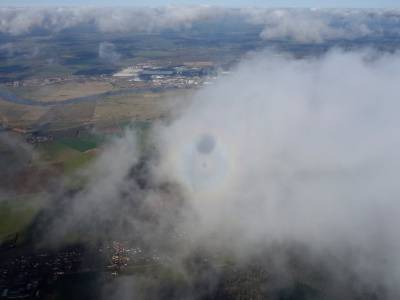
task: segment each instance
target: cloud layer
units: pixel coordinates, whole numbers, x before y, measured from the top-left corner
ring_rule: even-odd
[[[338,40],[342,39],[349,40],[358,39],[368,37],[380,37],[386,35],[398,35],[400,32],[400,16],[398,10],[374,10],[352,9],[286,9],[264,10],[245,9],[243,14],[248,14],[252,23],[265,25],[264,29],[261,34],[261,37],[268,40],[281,39],[287,39],[302,43],[320,43],[329,40]]]
[[[99,44],[99,46],[98,55],[100,59],[108,63],[116,63],[121,59],[121,55],[117,52],[115,45],[112,43],[107,42],[103,42]]]
[[[38,29],[56,32],[82,25],[94,25],[100,32],[152,32],[167,29],[178,29],[188,27],[195,21],[214,16],[218,14],[219,9],[204,6],[192,7],[168,6],[160,8],[139,8],[135,9],[123,8],[33,8],[0,8],[0,32],[11,34],[13,35],[26,34]]]
[[[150,167],[143,167],[134,132],[130,131],[109,148],[89,172],[90,181],[85,189],[65,201],[66,205],[52,227],[57,237],[76,231],[106,233],[141,242],[151,248],[164,249],[178,261],[199,248],[218,253],[231,253],[240,262],[269,250],[273,261],[286,260],[284,252],[270,250],[279,245],[290,248],[296,245],[303,247],[301,254],[307,260],[324,264],[332,278],[324,292],[345,299],[348,285],[357,284],[359,296],[365,291],[379,293],[389,299],[397,299],[400,294],[400,239],[397,232],[400,212],[398,178],[400,174],[399,104],[400,55],[385,55],[372,52],[349,52],[333,51],[321,58],[297,60],[268,53],[257,54],[241,63],[231,75],[220,78],[216,83],[197,92],[191,105],[169,124],[160,123],[151,130]],[[281,272],[287,271],[284,263],[280,268]]]
[[[154,171],[163,180],[167,179],[179,183],[198,216],[197,223],[190,217],[183,227],[203,245],[208,244],[212,247],[218,244],[245,256],[263,247],[281,243],[288,244],[297,243],[304,244],[313,253],[328,258],[330,254],[336,257],[369,286],[382,285],[386,287],[392,300],[399,296],[398,284],[400,280],[400,241],[396,229],[400,225],[397,217],[400,213],[398,178],[400,171],[400,141],[396,130],[400,125],[397,115],[400,105],[396,96],[400,92],[397,82],[400,77],[400,59],[399,55],[374,57],[374,52],[344,53],[339,51],[330,53],[321,59],[301,60],[277,57],[269,53],[259,55],[241,64],[233,75],[198,93],[191,108],[178,120],[163,130],[158,128],[161,162]],[[357,256],[347,261],[351,252]]]
[[[333,9],[276,9],[254,8],[235,9],[207,6],[168,6],[156,8],[25,8],[0,8],[0,32],[13,35],[26,34],[38,29],[56,32],[83,25],[91,25],[101,32],[157,32],[168,29],[177,30],[190,28],[194,22],[200,22],[210,19],[216,19],[228,16],[246,21],[264,28],[260,34],[261,38],[268,40],[290,39],[296,42],[309,43],[319,43],[327,40],[348,39],[355,39],[367,37],[380,37],[384,35],[400,35],[400,10]]]

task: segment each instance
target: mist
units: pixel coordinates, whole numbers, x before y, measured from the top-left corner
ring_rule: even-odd
[[[184,224],[201,242],[234,249],[238,256],[246,256],[262,247],[278,243],[301,243],[316,254],[332,254],[345,260],[348,253],[357,253],[350,263],[360,278],[396,285],[399,279],[399,241],[396,230],[399,224],[396,218],[400,212],[396,179],[399,173],[398,104],[397,98],[400,61],[398,55],[386,56],[366,51],[361,53],[348,53],[333,51],[321,59],[299,60],[275,56],[271,53],[259,54],[241,64],[232,76],[222,79],[213,86],[198,93],[191,108],[169,127],[155,131],[160,135],[159,148],[163,158],[155,171],[161,179],[168,178],[180,184],[199,218],[196,224],[191,218]],[[207,152],[198,148],[202,143],[209,143]]]
[[[264,28],[260,34],[260,37],[265,40],[290,40],[299,43],[322,43],[327,41],[348,40],[356,40],[368,37],[371,38],[378,38],[384,36],[397,36],[399,33],[399,11],[395,9],[263,9],[258,9],[246,8],[242,10],[242,14],[249,17],[247,19],[249,23],[264,25]]]
[[[353,52],[334,50],[319,58],[298,59],[269,52],[252,54],[241,62],[230,75],[220,77],[214,84],[198,90],[186,107],[171,121],[154,124],[145,147],[139,143],[135,130],[128,130],[124,136],[115,140],[92,166],[81,175],[89,179],[84,189],[72,195],[62,196],[68,207],[55,213],[51,235],[54,242],[73,232],[91,233],[101,236],[107,235],[134,240],[144,246],[170,256],[178,268],[191,279],[184,263],[186,258],[201,249],[206,253],[224,253],[239,263],[245,263],[257,257],[269,269],[275,270],[287,285],[294,279],[289,263],[291,256],[299,257],[305,265],[329,274],[329,280],[323,283],[325,293],[336,298],[354,298],[349,289],[359,296],[366,292],[378,295],[385,299],[397,299],[400,295],[400,239],[397,232],[400,212],[398,178],[400,169],[399,104],[400,55],[384,54],[368,50]]]
[[[0,185],[0,203],[8,195],[14,194],[15,184],[13,176],[17,174],[27,166],[31,161],[34,155],[34,151],[30,145],[26,144],[24,140],[18,137],[12,135],[6,132],[0,132],[0,154],[1,158],[0,163],[0,176],[1,180]]]
[[[94,7],[0,7],[0,32],[12,35],[20,35],[32,33],[36,30],[44,30],[54,33],[84,25],[92,25],[101,32],[105,33],[122,32],[126,33],[131,32],[156,32],[167,29],[173,30],[177,30],[190,27],[193,22],[202,20],[224,14],[223,9],[209,6],[174,6],[170,6],[151,8],[122,8],[114,7],[110,8]]]
[[[119,62],[121,58],[121,54],[118,53],[114,44],[112,43],[107,42],[103,42],[99,44],[99,46],[98,55],[101,60],[112,64],[117,63]]]
[[[198,5],[188,6],[170,5],[161,7],[127,8],[71,7],[4,7],[0,8],[0,32],[15,36],[22,35],[44,30],[50,34],[60,32],[64,30],[90,26],[102,33],[155,33],[170,30],[178,31],[190,29],[193,25],[212,20],[216,21],[231,18],[261,27],[260,32],[260,39],[269,41],[282,40],[289,40],[299,43],[322,43],[327,41],[348,40],[355,40],[365,38],[377,38],[385,36],[399,36],[400,14],[398,9],[331,9],[259,8],[255,7],[235,8]]]

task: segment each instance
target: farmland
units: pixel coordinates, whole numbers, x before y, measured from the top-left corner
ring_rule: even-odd
[[[42,194],[24,194],[20,195],[12,195],[4,196],[0,202],[0,239],[2,239],[9,235],[19,233],[23,233],[26,228],[30,225],[34,218],[41,209],[46,203],[46,195]]]

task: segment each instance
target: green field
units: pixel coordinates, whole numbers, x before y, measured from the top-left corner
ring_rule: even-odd
[[[9,235],[18,233],[20,234],[30,225],[34,218],[44,205],[46,201],[46,196],[43,194],[36,195],[23,195],[12,197],[0,198],[0,241]]]
[[[90,149],[94,149],[93,144],[89,142],[85,143],[79,141],[74,141],[74,137],[65,141],[69,142],[65,143],[61,141],[57,141],[47,144],[40,145],[38,149],[39,149],[43,162],[58,163],[62,163],[66,175],[70,174],[79,169],[90,163],[94,157],[93,153],[82,152],[82,149],[86,149],[90,145]],[[73,145],[74,146],[80,149],[74,149]],[[72,145],[71,147],[68,143]]]
[[[58,140],[58,142],[68,147],[78,151],[81,152],[85,152],[96,148],[104,142],[104,138],[100,136],[88,135],[87,136],[79,137],[65,137]]]

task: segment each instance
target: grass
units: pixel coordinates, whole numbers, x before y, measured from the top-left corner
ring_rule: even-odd
[[[34,218],[43,206],[45,201],[45,196],[41,194],[37,195],[24,195],[7,198],[0,201],[0,241],[7,236],[12,234],[21,233],[29,226]]]
[[[88,136],[78,137],[65,137],[58,140],[58,142],[62,144],[80,152],[85,152],[96,148],[104,142],[104,138],[103,138],[99,136],[91,135],[86,135]]]
[[[90,154],[86,153],[81,153],[81,155],[77,155],[71,158],[64,162],[64,168],[66,175],[71,174],[80,169],[88,165],[94,158],[94,156]]]
[[[75,138],[64,138],[68,140],[62,141],[56,141],[51,143],[40,145],[39,149],[41,156],[44,161],[51,162],[59,162],[63,164],[65,174],[68,175],[85,166],[91,162],[95,157],[92,153],[82,152],[84,150],[90,150],[95,148],[94,142],[74,141]],[[78,148],[80,149],[74,149],[73,147]]]
[[[76,138],[67,137],[60,139],[58,142],[80,152],[85,152],[92,149],[96,148],[99,144],[93,139],[86,139]]]
[[[38,150],[39,150],[43,159],[47,161],[55,161],[59,160],[63,153],[64,155],[66,151],[68,151],[69,147],[63,144],[56,141],[55,142],[49,143],[41,144],[38,146]]]
[[[41,158],[39,163],[43,164],[59,162],[63,164],[65,175],[69,175],[89,164],[95,157],[94,153],[84,152],[95,148],[101,143],[101,137],[92,137],[70,138],[66,138],[50,143],[42,144],[37,147]],[[38,194],[36,195],[20,195],[0,198],[0,241],[10,234],[20,233],[21,236],[28,225],[29,226],[36,215],[42,207],[44,202],[44,195]]]

